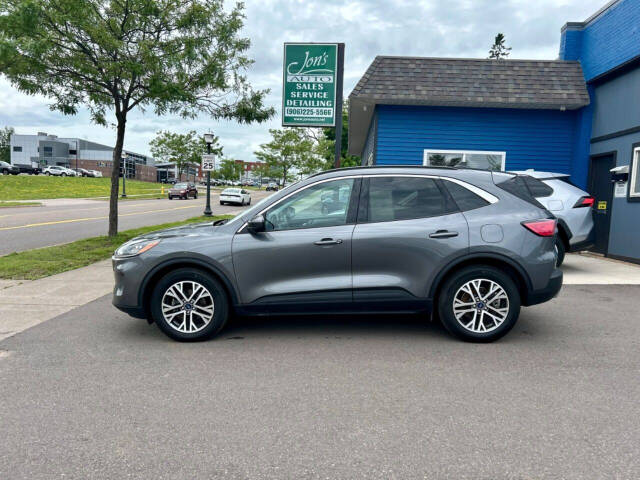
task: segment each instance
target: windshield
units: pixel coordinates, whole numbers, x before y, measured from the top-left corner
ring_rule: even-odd
[[[187,184],[185,183],[177,183],[176,185],[175,183],[175,188],[178,188],[183,189],[187,188]]]

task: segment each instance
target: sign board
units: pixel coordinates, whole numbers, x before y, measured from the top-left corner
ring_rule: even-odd
[[[607,210],[607,201],[598,201],[597,205],[597,209],[600,210]]]
[[[627,182],[617,182],[615,183],[614,192],[614,197],[617,198],[626,198],[627,194]]]
[[[336,125],[336,91],[338,76],[338,44],[302,43],[284,43],[282,126],[315,127],[331,127]]]
[[[211,154],[204,154],[206,155],[202,155],[202,161],[201,165],[202,171],[206,172],[207,171],[214,171],[216,170],[215,165],[215,155]]]

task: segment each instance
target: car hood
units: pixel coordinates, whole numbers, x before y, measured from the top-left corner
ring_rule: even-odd
[[[206,222],[204,223],[192,224],[183,226],[170,228],[153,232],[136,237],[134,240],[143,240],[141,239],[149,240],[193,236],[207,236],[216,235],[218,227],[212,225],[212,222]]]

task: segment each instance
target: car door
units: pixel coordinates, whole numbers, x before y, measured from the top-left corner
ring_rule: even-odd
[[[468,224],[437,177],[410,175],[381,176],[376,175],[363,179],[357,224],[354,230],[352,242],[353,300],[359,304],[376,304],[376,309],[388,305],[395,310],[399,306],[413,307],[424,304],[429,295],[429,286],[441,268],[454,258],[467,252],[469,245]]]
[[[241,298],[243,304],[268,305],[271,311],[304,303],[306,311],[327,307],[332,304],[351,303],[351,239],[355,223],[356,209],[360,180],[354,177],[322,181],[306,186],[287,196],[263,212],[267,231],[253,234],[242,228],[234,237],[232,248],[233,262]],[[323,200],[331,197],[334,202],[330,213],[323,209]]]

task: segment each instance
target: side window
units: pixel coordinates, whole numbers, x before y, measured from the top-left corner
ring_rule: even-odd
[[[266,212],[265,221],[267,231],[272,231],[335,226],[346,224],[355,179],[342,179],[317,184],[295,193]]]
[[[368,195],[360,212],[359,221],[366,222],[383,222],[440,216],[456,211],[455,206],[451,204],[434,179],[419,177],[370,177],[369,182]]]
[[[489,202],[463,186],[451,181],[443,180],[444,184],[461,211],[466,211],[482,207],[489,205]]]
[[[552,188],[543,182],[537,179],[530,176],[522,176],[526,185],[533,196],[537,198],[542,197],[546,197],[551,196],[554,192]]]

